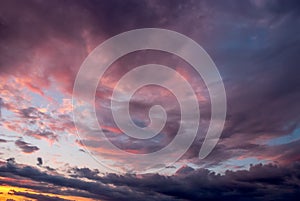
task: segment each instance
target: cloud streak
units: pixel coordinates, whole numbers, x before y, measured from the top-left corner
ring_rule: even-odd
[[[18,147],[23,151],[21,152],[28,153],[32,153],[39,150],[40,149],[36,146],[32,145],[31,144],[21,140],[22,139],[20,139],[16,141],[15,144]]]

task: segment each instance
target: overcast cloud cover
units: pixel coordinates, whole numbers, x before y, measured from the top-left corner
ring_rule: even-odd
[[[221,200],[295,200],[300,194],[300,127],[300,67],[300,3],[296,0],[277,1],[257,0],[241,1],[235,0],[223,1],[143,0],[139,1],[127,0],[48,1],[32,0],[25,1],[13,0],[1,0],[0,5],[0,188],[0,198],[19,200],[29,199],[38,200]],[[142,51],[129,54],[115,62],[100,81],[97,90],[95,104],[98,118],[108,139],[117,146],[130,153],[151,153],[164,147],[174,138],[180,121],[180,109],[175,97],[166,90],[155,86],[145,87],[137,92],[130,103],[132,117],[137,125],[144,126],[149,123],[148,110],[152,105],[161,104],[167,111],[168,119],[161,133],[150,141],[133,139],[125,135],[115,124],[109,106],[113,89],[118,80],[127,72],[137,66],[152,63],[167,65],[183,75],[196,92],[201,114],[200,128],[194,143],[180,160],[161,174],[135,175],[138,164],[132,163],[130,168],[126,169],[124,164],[131,163],[125,156],[110,151],[101,146],[103,140],[97,137],[98,130],[90,128],[87,135],[82,134],[81,142],[73,123],[71,99],[74,81],[81,64],[91,51],[102,42],[117,34],[134,29],[150,27],[169,29],[183,34],[193,39],[205,49],[214,61],[223,79],[227,95],[228,108],[225,125],[220,141],[207,158],[199,161],[198,154],[209,123],[210,115],[210,102],[206,86],[201,79],[185,61],[171,54],[152,51]],[[128,174],[111,173],[99,164],[88,154],[87,150],[96,156],[108,161]],[[82,113],[82,128],[89,128],[87,113]],[[167,166],[162,159],[160,167]],[[177,83],[170,78],[169,82]]]

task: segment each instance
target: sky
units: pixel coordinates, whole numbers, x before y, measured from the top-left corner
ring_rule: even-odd
[[[235,0],[222,1],[170,0],[161,1],[155,0],[88,0],[84,1],[74,0],[27,0],[0,0],[0,200],[12,201],[27,200],[102,200],[106,201],[139,200],[295,200],[300,196],[300,125],[300,3],[295,0],[278,1],[256,0],[241,1]],[[99,129],[92,125],[88,108],[84,108],[81,113],[79,126],[75,124],[73,117],[73,89],[77,73],[88,55],[99,45],[108,39],[123,32],[142,28],[160,28],[175,31],[189,37],[204,48],[216,65],[224,83],[227,100],[227,110],[224,128],[217,144],[209,155],[203,159],[199,159],[198,154],[208,128],[211,116],[211,103],[208,89],[202,79],[186,61],[173,54],[151,50],[142,50],[125,55],[114,62],[99,80],[95,95],[95,101],[89,104],[95,107],[96,115],[106,138],[123,152],[114,152],[103,145],[103,140],[99,135]],[[129,160],[128,153],[137,155],[153,153],[168,145],[175,137],[180,124],[180,104],[174,95],[165,88],[154,85],[142,87],[133,95],[129,104],[131,118],[138,127],[149,126],[149,110],[154,105],[161,105],[166,111],[166,124],[158,135],[148,140],[136,139],[126,135],[115,123],[113,113],[111,104],[114,88],[122,77],[137,66],[153,63],[167,66],[179,73],[189,83],[195,93],[201,114],[197,135],[189,149],[176,161],[170,165],[166,156],[159,157],[155,166],[144,166],[143,161]],[[180,89],[177,77],[169,77],[166,82]],[[144,78],[157,76],[145,73]]]

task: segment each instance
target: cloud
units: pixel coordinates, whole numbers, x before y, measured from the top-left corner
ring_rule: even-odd
[[[15,158],[10,158],[6,159],[7,164],[9,165],[13,165],[17,162],[15,162]]]
[[[38,157],[37,160],[37,164],[38,166],[42,166],[43,165],[43,161],[41,157]]]
[[[41,201],[70,201],[72,200],[60,198],[56,196],[49,196],[41,194],[36,194],[25,192],[20,192],[12,190],[12,192],[11,190],[12,195],[21,196],[25,196],[23,197],[35,199]]]
[[[38,111],[38,109],[33,107],[28,107],[30,108],[21,109],[20,111],[20,115],[21,113],[22,117],[30,119],[35,119],[39,118],[44,115],[42,112]]]
[[[8,141],[4,139],[0,139],[0,143],[4,143]]]
[[[45,139],[52,143],[53,142],[58,140],[58,136],[54,132],[47,130],[38,129],[36,130],[29,130],[25,131],[24,135],[30,136],[37,139]]]
[[[0,99],[0,119],[2,119],[2,108],[4,104],[3,100],[2,99],[1,97]]]
[[[26,142],[21,140],[20,138],[19,140],[15,141],[15,145],[21,149],[23,153],[32,153],[39,150],[40,149],[36,146],[30,144]]]
[[[286,166],[279,166],[271,164],[264,165],[260,164],[251,166],[249,170],[232,171],[228,170],[222,175],[206,169],[195,169],[186,166],[180,169],[176,174],[169,176],[154,174],[136,175],[132,174],[118,175],[112,173],[100,176],[98,170],[90,170],[87,168],[73,168],[69,171],[76,179],[66,177],[62,175],[54,175],[43,172],[33,167],[7,164],[0,166],[0,177],[8,177],[28,179],[39,183],[40,185],[28,186],[36,190],[43,189],[43,193],[52,192],[51,188],[47,188],[47,185],[53,185],[53,190],[59,195],[79,195],[81,193],[86,197],[111,201],[120,200],[149,200],[244,200],[258,200],[274,200],[278,201],[289,200],[296,200],[300,193],[299,189],[300,185],[300,163],[296,163]],[[12,186],[11,180],[5,180],[1,179],[1,183],[6,183]],[[19,186],[21,182],[17,182],[13,185]],[[65,190],[59,190],[62,186]],[[27,194],[28,197],[35,195]]]
[[[88,168],[76,168],[78,167],[74,168],[68,171],[73,174],[70,176],[74,177],[85,178],[92,179],[98,176],[99,172],[100,174],[99,170],[95,169],[96,170],[91,170]]]
[[[262,161],[273,161],[287,165],[299,159],[297,154],[299,141],[277,146],[268,146],[265,142],[271,139],[289,135],[299,128],[300,116],[299,97],[299,54],[300,48],[299,3],[293,0],[283,3],[276,1],[248,1],[244,2],[178,1],[118,1],[111,2],[81,1],[48,2],[30,1],[25,3],[16,1],[5,1],[1,3],[0,32],[0,76],[2,81],[0,85],[2,118],[6,118],[6,110],[18,115],[0,123],[8,130],[42,140],[47,140],[51,143],[56,142],[67,133],[76,133],[72,119],[69,115],[70,109],[69,96],[72,92],[75,76],[83,60],[94,47],[113,35],[136,28],[155,27],[170,29],[187,35],[204,47],[214,60],[224,80],[228,101],[228,109],[226,125],[218,145],[206,159],[199,161],[198,154],[210,119],[210,107],[207,90],[193,70],[182,60],[171,55],[146,51],[129,55],[116,62],[105,75],[97,91],[98,115],[108,137],[114,144],[130,152],[139,153],[149,153],[162,148],[174,138],[180,121],[179,109],[172,97],[163,91],[153,87],[142,89],[134,96],[130,104],[132,117],[143,126],[148,122],[148,109],[154,104],[162,104],[167,110],[169,119],[164,130],[158,137],[147,142],[124,137],[114,123],[109,106],[112,89],[118,79],[133,67],[147,63],[154,62],[172,67],[184,75],[198,92],[202,120],[198,135],[194,143],[183,158],[206,167],[220,165],[233,158],[254,157]],[[127,162],[127,157],[117,156],[100,147],[102,139],[95,141],[92,137],[97,136],[97,130],[90,129],[90,138],[83,139],[89,149],[98,148],[95,152],[103,150],[105,156],[118,162]],[[48,112],[34,105],[35,95],[46,97],[51,88],[57,89],[54,98],[62,96],[65,100],[60,107],[51,108],[56,102],[47,98],[45,105],[50,105]],[[36,150],[33,145],[18,142],[19,146],[28,146]]]
[[[284,163],[293,163],[297,157],[290,157],[290,152],[294,152],[291,148],[288,152],[288,145],[284,146],[286,150],[283,155],[276,151],[269,151],[278,149],[263,145],[265,140],[288,135],[299,128],[300,112],[298,101],[300,97],[299,88],[299,70],[298,65],[300,61],[298,55],[300,45],[298,32],[300,31],[298,24],[294,19],[299,19],[297,12],[299,8],[294,0],[281,7],[279,2],[258,3],[258,1],[249,1],[241,3],[233,1],[229,3],[204,1],[200,3],[187,3],[178,16],[177,23],[164,25],[166,27],[170,26],[175,30],[190,36],[207,49],[217,65],[224,80],[228,101],[228,110],[225,128],[221,140],[209,157],[202,161],[197,160],[199,149],[202,144],[210,116],[210,106],[209,101],[201,102],[201,117],[204,117],[196,140],[184,157],[189,159],[193,162],[207,166],[216,166],[238,157],[256,157],[261,160],[276,161]],[[120,135],[111,140],[117,147],[137,153],[147,153],[158,150],[166,145],[176,132],[177,120],[179,108],[169,108],[174,105],[167,97],[160,95],[159,90],[147,88],[136,94],[131,103],[131,114],[133,118],[138,117],[139,122],[147,122],[148,108],[155,103],[156,91],[165,106],[169,109],[172,121],[167,122],[168,130],[164,133],[167,139],[160,138],[159,143],[145,142],[130,139]],[[157,54],[141,53],[143,60],[139,59],[137,55],[132,55],[122,59],[112,66],[108,75],[112,75],[103,80],[104,89],[99,90],[99,101],[102,105],[98,111],[98,115],[106,125],[113,125],[113,120],[104,103],[108,101],[110,92],[106,87],[112,87],[117,79],[134,66],[153,61],[171,66],[182,64],[177,59],[163,58]],[[175,10],[179,11],[183,6],[179,0],[166,12],[164,16],[175,15]],[[96,142],[90,139],[85,139],[87,147],[92,150],[97,146]],[[187,71],[187,76],[191,81],[199,79],[193,71]],[[158,10],[164,10],[167,3],[154,6],[155,5],[148,2],[149,7],[153,6]],[[190,28],[185,26],[186,20],[196,25]],[[202,86],[200,81],[194,83],[194,85]],[[181,68],[189,69],[185,63]],[[288,27],[295,27],[294,32]],[[151,93],[151,97],[148,96],[152,90],[155,94]],[[197,13],[203,17],[197,18]],[[101,146],[101,139],[97,145]],[[204,9],[208,8],[209,12]]]

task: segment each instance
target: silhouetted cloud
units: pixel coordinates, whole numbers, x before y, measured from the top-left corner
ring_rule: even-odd
[[[25,192],[20,192],[12,190],[12,192],[11,190],[12,195],[21,196],[25,196],[23,197],[35,199],[39,201],[70,201],[72,200],[60,198],[56,196],[49,196],[40,194],[36,194]]]
[[[40,149],[36,146],[30,144],[26,142],[21,140],[20,138],[19,140],[15,141],[15,145],[21,149],[24,153],[32,153],[39,150]]]
[[[195,170],[190,167],[184,167],[178,171],[175,175],[169,176],[165,176],[157,174],[136,175],[128,174],[123,175],[111,174],[100,176],[98,170],[90,170],[87,168],[73,168],[71,171],[76,179],[69,178],[61,175],[55,175],[42,172],[34,167],[15,165],[4,165],[0,166],[0,176],[16,178],[21,177],[40,183],[40,185],[29,186],[37,190],[40,188],[45,193],[53,191],[50,188],[47,192],[47,187],[42,185],[53,185],[59,187],[63,187],[70,190],[61,191],[57,189],[53,189],[58,194],[67,195],[73,193],[80,194],[79,190],[86,192],[84,195],[95,199],[110,200],[141,200],[238,200],[281,200],[297,200],[300,193],[300,163],[295,163],[288,166],[282,167],[270,164],[264,165],[260,164],[251,166],[249,170],[227,171],[222,176],[206,169],[201,169]],[[14,183],[7,183],[11,185],[20,186],[19,182]],[[2,184],[11,180],[1,180]],[[32,198],[33,195],[27,194],[26,196]],[[85,181],[81,179],[87,179],[90,181]]]
[[[41,157],[38,157],[37,160],[37,165],[39,166],[43,165],[43,161]]]
[[[4,143],[8,141],[4,139],[0,139],[0,143]]]

